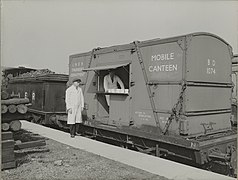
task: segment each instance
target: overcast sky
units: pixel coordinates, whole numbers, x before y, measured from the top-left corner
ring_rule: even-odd
[[[198,1],[194,0],[190,1],[180,1],[138,0],[107,0],[103,1],[95,0],[3,0],[1,13],[2,53],[2,65],[16,67],[20,65],[35,68],[47,68],[59,73],[68,73],[68,60],[69,55],[89,51],[96,47],[102,47],[129,43],[136,40],[147,40],[155,38],[163,38],[195,32],[207,32],[216,34],[228,42],[232,47],[234,53],[238,53],[238,1],[230,1],[226,0],[214,1]]]

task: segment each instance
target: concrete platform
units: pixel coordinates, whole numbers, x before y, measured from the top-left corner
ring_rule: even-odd
[[[32,132],[59,142],[64,144],[96,154],[104,157],[110,159],[132,166],[149,172],[161,176],[171,179],[176,180],[232,180],[236,179],[207,171],[184,165],[149,155],[125,149],[107,144],[86,138],[85,137],[77,136],[71,139],[69,134],[61,131],[49,128],[36,124],[31,123],[26,121],[22,121],[22,129]]]

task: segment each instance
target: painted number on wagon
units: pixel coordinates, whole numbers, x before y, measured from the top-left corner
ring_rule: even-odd
[[[35,92],[32,92],[32,101],[35,101]]]
[[[208,59],[207,62],[207,72],[206,70],[207,74],[212,74],[210,75],[215,74],[216,74],[216,70],[215,65],[216,67],[216,61],[214,60]]]
[[[29,93],[25,92],[24,97],[27,98],[28,98],[28,94]]]

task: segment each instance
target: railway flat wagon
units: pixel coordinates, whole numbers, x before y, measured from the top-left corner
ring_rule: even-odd
[[[66,115],[65,104],[65,96],[66,84],[68,80],[68,75],[60,74],[47,74],[43,75],[39,75],[35,77],[16,77],[9,81],[8,88],[9,93],[13,95],[17,95],[23,98],[29,98],[31,104],[28,108],[28,110],[31,114],[32,121],[34,122],[46,124],[51,124],[57,122],[56,117]]]
[[[231,95],[232,91],[231,68],[232,49],[229,44],[219,37],[209,33],[194,33],[187,35],[163,39],[156,39],[109,47],[94,49],[90,52],[71,55],[69,59],[69,79],[77,77],[82,79],[85,99],[85,107],[83,114],[84,121],[82,131],[93,136],[114,141],[123,146],[134,148],[140,151],[162,157],[190,163],[205,168],[225,174],[236,174],[236,150],[237,146],[236,131],[231,128]],[[126,89],[116,89],[106,92],[104,88],[104,77],[108,74],[108,70],[114,70],[123,83]],[[109,95],[110,101],[109,106],[106,100],[106,95]]]

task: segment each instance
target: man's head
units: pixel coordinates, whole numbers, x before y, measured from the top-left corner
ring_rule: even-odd
[[[74,80],[72,81],[74,86],[77,87],[80,85],[81,81],[82,80],[78,78],[74,78],[76,79],[72,79]]]

